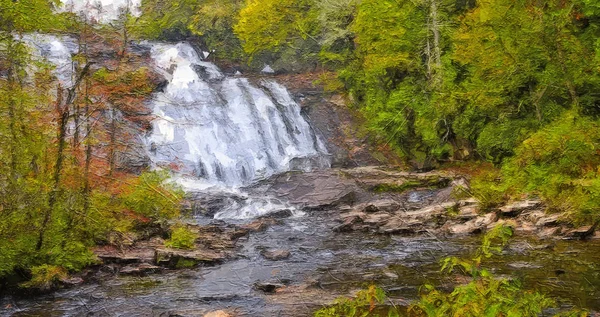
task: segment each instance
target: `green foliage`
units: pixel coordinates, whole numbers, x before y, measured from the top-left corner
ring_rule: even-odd
[[[384,304],[387,298],[385,292],[381,288],[371,285],[368,289],[359,291],[354,298],[338,298],[333,305],[318,310],[314,315],[316,317],[352,317],[383,316],[380,312],[376,311],[376,306],[380,304]],[[389,317],[399,316],[399,313],[394,309],[390,309],[386,315]]]
[[[521,192],[526,192],[540,195],[555,209],[572,213],[578,220],[586,222],[594,222],[600,220],[600,177],[598,149],[600,145],[600,124],[595,120],[579,116],[572,110],[543,129],[532,135],[517,148],[515,156],[506,163],[502,170],[506,187],[515,189]]]
[[[172,248],[183,249],[193,249],[195,246],[195,242],[197,238],[197,235],[184,225],[176,225],[171,228],[171,235],[169,240],[165,241],[165,246]]]
[[[540,293],[523,289],[519,281],[497,278],[481,267],[484,260],[499,254],[507,244],[512,234],[512,230],[509,226],[500,225],[491,230],[484,236],[481,247],[476,251],[472,260],[453,258],[448,258],[443,261],[442,270],[451,273],[457,266],[473,278],[468,284],[455,287],[451,294],[436,290],[433,286],[427,285],[423,288],[421,298],[417,303],[412,305],[409,310],[409,315],[414,316],[529,316],[538,316],[544,309],[555,305],[553,300]]]
[[[31,268],[32,278],[27,282],[21,284],[22,287],[27,288],[33,288],[41,290],[48,290],[52,288],[58,282],[62,279],[67,278],[67,271],[63,268],[59,266],[45,265],[42,265]]]
[[[509,316],[514,317],[527,316],[532,317],[539,316],[543,309],[553,306],[555,302],[539,293],[523,290],[521,285],[515,281],[500,279],[486,276],[478,278],[466,285],[458,286],[449,294],[427,287],[418,304],[412,307],[411,315],[418,316],[470,316],[474,317],[483,316]]]
[[[183,198],[183,191],[174,185],[166,182],[168,176],[168,172],[145,172],[129,184],[126,185],[121,196],[124,206],[138,214],[156,221],[174,219],[179,216],[181,199]]]

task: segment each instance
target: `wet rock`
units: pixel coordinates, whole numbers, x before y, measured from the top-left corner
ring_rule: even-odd
[[[536,232],[538,228],[534,225],[536,224],[526,221],[521,221],[523,222],[519,222],[514,228],[515,228],[515,231],[525,233],[532,233]]]
[[[286,250],[263,250],[261,253],[262,256],[267,259],[273,261],[278,261],[283,260],[289,258],[291,254],[290,251]]]
[[[334,232],[348,232],[353,231],[354,224],[355,225],[363,222],[362,218],[361,217],[357,215],[352,215],[354,216],[347,217],[344,219],[342,224],[335,227],[333,229]]]
[[[149,247],[133,247],[121,250],[113,246],[107,246],[103,247],[95,248],[94,252],[101,261],[106,264],[119,264],[123,265],[137,263],[147,262],[151,262],[154,256],[154,252],[153,248]]]
[[[197,264],[215,264],[223,262],[227,256],[223,253],[219,253],[209,250],[179,250],[166,248],[162,249],[158,248],[155,252],[155,263],[162,266],[166,266],[172,268],[178,268],[196,265]]]
[[[254,285],[254,289],[261,291],[265,293],[272,294],[285,287],[285,285],[281,283],[271,282],[256,282]]]
[[[232,317],[234,316],[225,311],[221,310],[218,311],[210,312],[204,315],[203,317]]]
[[[500,213],[503,217],[514,217],[525,211],[534,209],[540,207],[542,204],[542,202],[538,200],[528,200],[515,202],[504,206],[499,209]]]
[[[274,219],[270,218],[262,218],[240,227],[251,232],[260,232],[264,231],[270,227],[278,222]]]
[[[561,227],[550,227],[548,228],[544,228],[540,231],[538,232],[538,236],[543,239],[545,239],[553,237],[558,235],[561,233],[562,229]]]
[[[479,207],[475,205],[470,205],[468,206],[460,207],[458,213],[455,217],[460,220],[468,221],[477,218],[479,215]]]
[[[398,234],[407,235],[417,233],[422,227],[423,223],[416,219],[411,219],[409,218],[405,219],[398,217],[392,219],[378,230],[380,233],[389,234]]]
[[[391,218],[391,215],[387,213],[382,212],[378,212],[378,213],[371,214],[367,214],[362,218],[364,223],[370,225],[372,225],[376,227],[383,225]]]
[[[568,238],[579,239],[586,239],[594,235],[594,233],[598,224],[594,224],[594,225],[585,226],[574,229],[571,230],[567,232],[565,236]]]
[[[283,209],[269,214],[268,217],[277,219],[281,219],[288,218],[293,216],[293,212],[289,209]]]
[[[457,224],[450,227],[449,230],[450,233],[458,235],[471,234],[475,234],[480,233],[490,225],[498,220],[497,214],[493,213],[489,213],[483,216],[480,216],[467,222],[463,224]]]
[[[400,204],[394,200],[390,199],[379,200],[373,201],[356,206],[355,210],[357,211],[369,213],[386,212],[392,212],[396,211],[401,208]]]
[[[161,267],[152,265],[147,263],[143,263],[139,265],[129,265],[124,267],[120,269],[119,273],[125,275],[143,275],[160,272],[162,269]]]
[[[60,283],[65,286],[70,287],[80,285],[84,283],[84,280],[80,277],[65,277],[67,278],[62,278],[60,279]]]
[[[546,213],[543,210],[539,209],[536,209],[532,210],[526,211],[520,214],[519,219],[530,222],[536,225],[538,221],[543,218],[546,217]]]
[[[557,225],[559,221],[561,215],[560,214],[556,214],[556,215],[549,216],[541,218],[536,222],[536,226],[539,227],[545,227]]]

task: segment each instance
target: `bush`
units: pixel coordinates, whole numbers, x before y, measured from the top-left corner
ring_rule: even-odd
[[[155,221],[160,221],[174,219],[180,215],[180,206],[183,195],[183,190],[172,184],[166,183],[168,176],[167,172],[145,172],[125,187],[123,194],[121,196],[125,206],[136,213]]]
[[[352,317],[359,316],[363,317],[372,316],[382,316],[375,311],[377,304],[383,304],[387,298],[385,293],[381,288],[371,285],[368,289],[359,291],[355,298],[338,298],[332,306],[323,308],[316,312],[314,316],[317,317]],[[388,317],[399,316],[398,312],[394,309],[391,309],[388,313]]]
[[[542,294],[534,291],[523,290],[520,281],[496,278],[480,266],[484,260],[501,253],[512,235],[512,228],[504,225],[500,225],[491,230],[484,236],[481,247],[476,251],[473,259],[466,260],[453,257],[444,259],[442,270],[450,273],[458,268],[472,277],[472,281],[465,285],[458,286],[450,293],[445,293],[437,290],[432,286],[428,285],[424,287],[424,291],[419,302],[411,306],[409,311],[412,316],[529,316],[538,316],[544,309],[554,305],[554,301]]]
[[[195,245],[195,242],[197,238],[197,234],[196,234],[189,229],[183,225],[177,225],[172,228],[171,238],[165,242],[165,246],[172,248],[183,249],[193,249]]]
[[[575,112],[571,111],[552,124],[534,134],[526,140],[517,148],[515,157],[508,161],[502,168],[505,188],[511,188],[518,191],[540,196],[546,200],[550,207],[558,211],[568,212],[576,222],[593,222],[600,219],[600,159],[599,151],[600,147],[600,125],[597,121],[584,117],[578,116]]]
[[[44,291],[52,289],[56,284],[60,280],[65,278],[68,276],[66,270],[59,266],[55,266],[45,264],[31,268],[32,278],[27,282],[21,284],[21,287],[26,288],[33,288]]]

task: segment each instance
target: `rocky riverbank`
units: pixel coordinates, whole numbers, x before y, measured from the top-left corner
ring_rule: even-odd
[[[539,239],[600,239],[595,226],[576,228],[572,227],[558,215],[547,214],[543,203],[534,199],[514,202],[498,208],[484,211],[480,209],[478,201],[473,198],[461,198],[468,189],[468,180],[461,176],[448,172],[409,173],[381,167],[361,167],[349,169],[334,169],[304,173],[292,172],[278,176],[246,189],[253,195],[261,195],[283,199],[304,212],[327,220],[328,225],[319,229],[328,231],[332,234],[346,234],[354,232],[367,236],[374,235],[405,237],[434,236],[438,239],[453,239],[481,233],[499,224],[507,224],[513,227],[518,234]],[[87,282],[92,283],[117,276],[145,276],[198,267],[218,266],[244,257],[243,244],[254,235],[268,230],[273,226],[281,226],[285,218],[294,216],[289,210],[273,210],[271,214],[255,220],[237,223],[211,220],[206,225],[198,225],[191,218],[187,226],[198,237],[192,250],[173,249],[165,247],[164,235],[159,232],[142,238],[129,237],[120,239],[118,243],[94,248],[99,264],[61,281],[62,286],[71,287]],[[268,261],[282,261],[294,256],[290,250],[273,245],[260,245],[257,249],[261,257]],[[281,289],[288,289],[289,285],[280,281],[266,281],[255,283],[254,288],[265,293],[274,293]]]

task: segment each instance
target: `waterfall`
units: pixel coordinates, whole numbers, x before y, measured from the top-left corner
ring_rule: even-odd
[[[300,107],[293,99],[286,88],[272,80],[261,79],[254,85],[249,79],[236,76],[226,76],[213,64],[202,60],[195,50],[188,43],[168,44],[149,43],[156,71],[162,73],[168,82],[162,91],[153,96],[151,105],[155,118],[152,132],[148,139],[150,158],[157,167],[169,167],[176,170],[182,183],[194,189],[203,189],[209,187],[238,188],[283,172],[295,169],[308,170],[329,165],[324,145],[301,114]]]
[[[245,219],[283,210],[297,211],[284,201],[271,197],[252,197],[244,193],[243,187],[286,171],[309,171],[316,168],[325,168],[330,166],[329,156],[323,143],[302,115],[300,106],[296,103],[286,88],[271,79],[260,79],[252,80],[236,75],[227,76],[215,65],[203,60],[189,43],[170,44],[145,42],[135,46],[144,54],[149,51],[153,69],[164,77],[166,83],[148,99],[147,104],[153,113],[152,129],[146,136],[140,135],[140,139],[154,168],[167,169],[172,172],[174,180],[190,192],[217,193],[227,193],[229,203],[215,214],[215,218],[228,219]],[[73,80],[72,55],[77,54],[78,46],[73,38],[31,33],[21,38],[31,47],[34,56],[55,66],[53,72],[63,87],[71,87]]]

